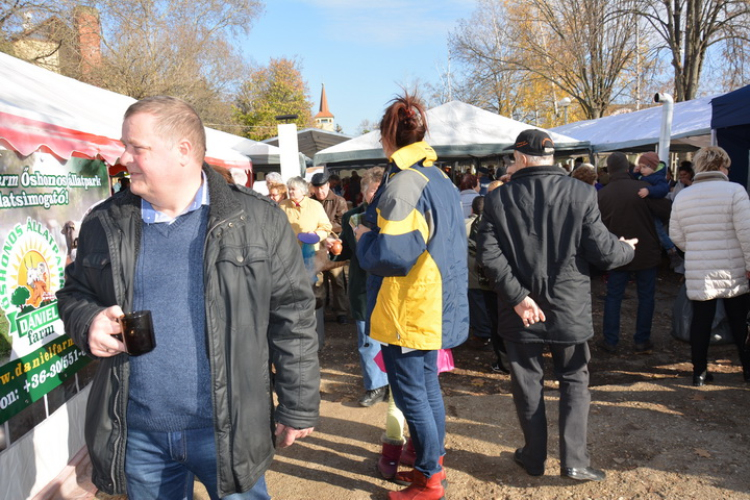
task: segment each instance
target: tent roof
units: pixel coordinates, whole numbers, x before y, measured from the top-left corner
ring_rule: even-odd
[[[467,157],[482,157],[504,153],[503,149],[513,144],[517,136],[521,131],[531,128],[539,128],[498,115],[459,101],[453,101],[428,110],[427,117],[429,132],[425,139],[433,148],[440,159]],[[315,157],[315,164],[324,164],[378,160],[385,160],[380,141],[380,131],[373,131],[319,152]],[[550,132],[558,151],[586,149],[589,143],[559,133]]]
[[[576,122],[551,129],[556,132],[572,136],[590,143],[593,151],[598,152],[622,150],[627,151],[652,150],[659,141],[662,115],[662,106],[656,106],[648,109],[590,120]],[[710,98],[701,98],[688,101],[675,103],[674,109],[670,150],[688,149],[690,150],[709,145],[711,129],[710,121],[711,113]]]
[[[20,60],[0,52],[0,71],[3,75],[3,81],[0,87],[0,144],[26,155],[38,150],[49,152],[60,158],[66,159],[72,156],[102,159],[111,165],[115,164],[124,149],[120,141],[122,120],[125,110],[136,100],[55,73]],[[207,149],[206,160],[212,164],[227,167],[250,168],[249,158],[236,148],[241,145],[246,148],[259,143],[207,128]]]
[[[251,160],[254,168],[257,165],[279,164],[280,149],[272,145],[266,144],[217,130],[206,129],[212,131],[212,138],[218,149],[219,146],[238,153]]]
[[[711,127],[715,129],[724,128],[739,125],[750,124],[750,118],[747,112],[747,107],[750,102],[750,85],[714,98],[711,102],[712,110],[711,123]]]
[[[350,140],[350,136],[338,133],[315,128],[306,128],[297,132],[299,151],[310,158],[320,151],[343,142]],[[265,140],[264,143],[278,146],[278,137],[274,137]]]

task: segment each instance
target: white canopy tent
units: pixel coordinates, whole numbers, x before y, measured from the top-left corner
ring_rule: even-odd
[[[590,143],[592,152],[623,151],[632,152],[654,150],[658,143],[662,117],[662,106],[657,106],[647,109],[590,120],[576,122],[550,129],[554,132],[571,136]],[[710,145],[711,135],[711,97],[675,103],[674,108],[670,149],[674,151],[691,150]]]
[[[308,158],[313,158],[316,153],[327,148],[351,139],[351,136],[326,130],[315,128],[305,128],[297,132],[299,149],[300,153],[304,154]],[[270,144],[276,146],[280,145],[278,136],[264,140],[263,143]]]
[[[531,128],[539,128],[486,111],[472,105],[457,101],[453,101],[428,110],[427,117],[429,132],[425,139],[435,150],[440,160],[463,158],[480,158],[503,153],[504,148],[513,144],[521,131]],[[379,131],[373,131],[324,150],[315,155],[314,161],[315,165],[350,164],[371,161],[386,161],[381,145]],[[558,151],[587,150],[589,143],[558,133],[550,133]]]
[[[122,117],[125,111],[135,100],[52,72],[17,59],[6,54],[0,53],[0,71],[3,75],[3,82],[0,86],[0,144],[26,155],[41,149],[63,158],[74,156],[103,159],[110,165],[114,165],[123,149],[120,141]],[[207,127],[207,161],[212,164],[230,168],[234,167],[248,169],[253,156],[264,159],[278,154],[278,148],[215,130]]]
[[[247,158],[252,162],[254,171],[258,167],[272,165],[278,170],[280,151],[278,147],[260,142],[255,141],[217,130],[207,129],[210,133],[212,143],[223,149],[227,149],[240,154]]]

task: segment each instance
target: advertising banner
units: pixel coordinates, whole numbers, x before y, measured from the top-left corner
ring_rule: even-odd
[[[78,227],[83,216],[91,206],[110,195],[105,165],[101,161],[75,158],[62,162],[49,153],[36,153],[22,158],[12,151],[0,149],[0,286],[0,425],[17,414],[72,376],[91,360],[65,334],[58,312],[55,293],[64,285],[64,267],[74,256]]]

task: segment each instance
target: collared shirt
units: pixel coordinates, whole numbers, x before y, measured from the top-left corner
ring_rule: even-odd
[[[207,181],[205,173],[202,172],[202,183],[193,200],[187,208],[182,213],[175,217],[171,217],[155,209],[149,202],[142,198],[141,201],[141,213],[143,222],[148,224],[161,223],[166,223],[171,224],[180,216],[199,209],[204,205],[210,205],[210,199],[207,187]]]

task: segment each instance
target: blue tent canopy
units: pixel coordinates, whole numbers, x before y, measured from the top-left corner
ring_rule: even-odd
[[[750,85],[715,98],[711,101],[712,111],[711,127],[715,130],[717,144],[727,151],[732,161],[732,169],[730,173],[730,179],[750,188],[750,180],[748,173],[750,154],[750,115],[747,111],[750,104]]]
[[[750,115],[747,110],[750,103],[750,85],[717,97],[711,101],[712,110],[711,129],[717,129],[734,126],[750,124]]]

